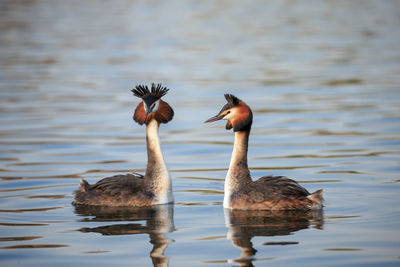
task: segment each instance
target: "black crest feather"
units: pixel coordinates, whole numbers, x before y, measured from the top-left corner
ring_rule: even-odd
[[[233,106],[237,106],[239,104],[240,100],[241,99],[239,99],[235,96],[231,94],[226,94],[224,95],[226,100],[227,100],[228,104],[231,104]]]
[[[234,107],[238,105],[239,105],[240,99],[235,96],[231,94],[224,94],[225,98],[227,101],[227,102],[223,107],[219,113],[220,114],[224,111]]]
[[[138,97],[143,99],[152,98],[156,100],[160,99],[160,98],[166,94],[169,90],[167,87],[163,87],[161,83],[157,84],[153,83],[151,85],[151,89],[147,88],[149,87],[144,85],[139,85],[135,86],[135,88],[131,90],[134,95]]]

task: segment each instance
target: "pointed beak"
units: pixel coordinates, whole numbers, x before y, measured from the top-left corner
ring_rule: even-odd
[[[210,118],[203,123],[206,123],[212,122],[223,119],[224,115],[219,115],[219,114],[215,116]]]
[[[151,113],[153,110],[153,108],[151,107],[146,106],[145,116],[147,117],[147,115]]]

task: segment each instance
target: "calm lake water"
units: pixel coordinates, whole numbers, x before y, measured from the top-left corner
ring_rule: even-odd
[[[277,266],[400,265],[400,1],[195,1],[51,1],[3,0],[0,6],[0,266],[53,266],[86,265],[181,266]],[[129,92],[136,84],[147,84],[160,81],[171,89],[165,99],[175,110],[174,120],[159,129],[163,153],[173,179],[175,203],[150,210],[136,209],[77,209],[71,203],[81,177],[93,183],[104,177],[129,172],[143,172],[146,165],[145,129],[132,121],[133,110],[140,101]],[[232,151],[233,133],[225,130],[225,123],[203,124],[204,120],[216,114],[226,102],[222,95],[228,91],[247,102],[253,109],[254,120],[248,156],[253,179],[270,174],[287,176],[298,181],[311,192],[323,187],[326,205],[322,213],[260,213],[230,212],[222,208],[224,179]]]

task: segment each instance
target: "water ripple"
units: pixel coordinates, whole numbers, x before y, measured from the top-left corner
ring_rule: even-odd
[[[32,240],[40,238],[43,238],[43,236],[18,236],[16,237],[0,237],[0,242],[15,241],[25,241]]]
[[[49,207],[45,208],[39,208],[21,209],[0,209],[0,212],[13,213],[33,212],[40,212],[52,210],[64,208],[62,207]]]
[[[29,249],[52,248],[56,248],[69,247],[69,245],[57,244],[27,244],[23,245],[17,245],[0,247],[0,249]]]

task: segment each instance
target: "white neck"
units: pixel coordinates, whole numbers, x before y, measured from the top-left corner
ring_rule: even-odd
[[[148,123],[146,127],[147,133],[146,139],[147,143],[147,149],[148,161],[146,170],[144,178],[148,187],[157,197],[156,203],[152,204],[163,204],[173,202],[172,189],[172,183],[166,166],[164,160],[162,153],[158,134],[158,130],[159,126],[157,121],[153,119]]]
[[[236,131],[235,134],[235,138],[234,145],[229,168],[226,176],[224,188],[224,202],[223,204],[224,208],[231,208],[231,198],[232,194],[236,192],[241,188],[247,184],[251,182],[251,178],[247,162],[248,140],[250,131]]]

